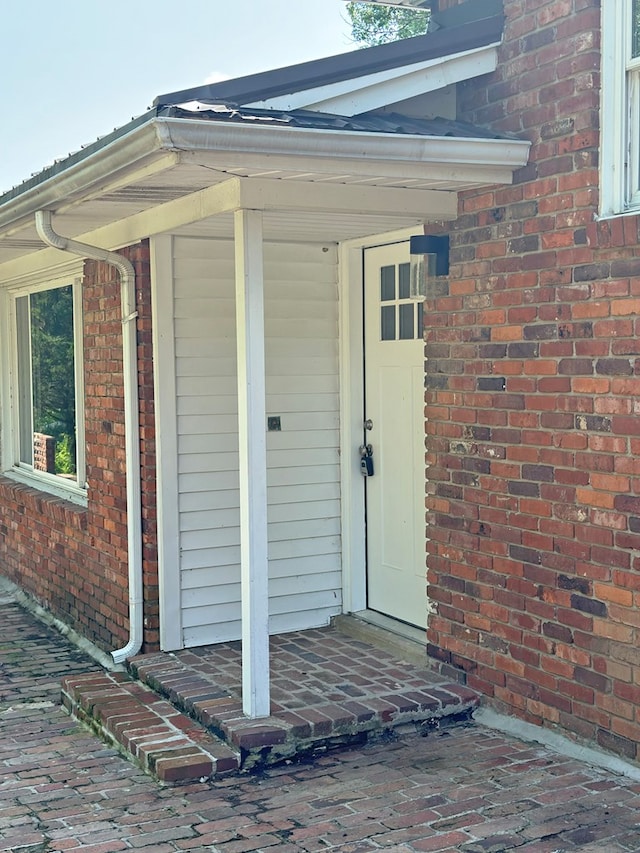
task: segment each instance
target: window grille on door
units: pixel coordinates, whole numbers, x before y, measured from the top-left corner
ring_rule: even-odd
[[[388,341],[421,339],[423,335],[423,304],[409,299],[410,263],[403,263],[398,265],[383,266],[380,270],[380,341]]]

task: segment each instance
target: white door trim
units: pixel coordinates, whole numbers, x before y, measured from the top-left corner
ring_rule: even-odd
[[[341,507],[343,586],[343,612],[352,613],[366,610],[366,560],[365,501],[358,449],[362,441],[364,408],[363,331],[363,254],[366,248],[408,241],[410,237],[422,233],[420,229],[410,228],[343,242],[340,246],[339,261],[340,411],[341,483]]]
[[[160,646],[163,651],[183,649],[180,560],[177,413],[175,343],[173,237],[165,234],[154,237],[150,240],[153,354],[154,376],[157,506],[157,530],[159,589]]]

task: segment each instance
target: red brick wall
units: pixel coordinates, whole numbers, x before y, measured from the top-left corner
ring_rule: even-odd
[[[86,509],[0,476],[0,566],[3,573],[46,605],[55,615],[108,651],[126,644],[128,637],[128,578],[127,533],[120,285],[113,267],[88,261],[85,265],[83,291],[86,404],[85,413],[88,497]],[[147,648],[158,648],[157,614],[158,609],[155,513],[155,472],[149,252],[146,243],[124,251],[136,267],[137,287],[138,369],[140,386],[141,454],[143,501],[145,608],[145,643]]]
[[[429,651],[444,667],[465,670],[469,684],[483,691],[499,707],[538,724],[557,725],[632,759],[640,757],[640,285],[637,216],[597,222],[599,117],[599,3],[595,0],[505,0],[506,36],[497,73],[460,86],[460,117],[532,140],[531,162],[515,176],[514,186],[464,194],[460,202],[460,217],[451,230],[451,271],[448,294],[426,304],[428,491],[428,580],[437,611],[429,625]]]

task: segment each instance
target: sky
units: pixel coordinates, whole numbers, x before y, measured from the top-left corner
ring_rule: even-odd
[[[157,95],[221,79],[240,76],[344,52],[353,48],[344,0],[56,0],[6,0],[0,44],[0,90],[2,94],[2,118],[0,122],[0,194],[64,156],[145,112]]]

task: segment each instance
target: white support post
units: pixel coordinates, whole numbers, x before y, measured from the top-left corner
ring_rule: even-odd
[[[254,210],[237,210],[234,215],[235,237],[236,313],[238,377],[240,506],[241,513],[242,662],[243,711],[250,719],[270,715],[268,604],[268,572],[265,365],[263,250],[262,212]]]

